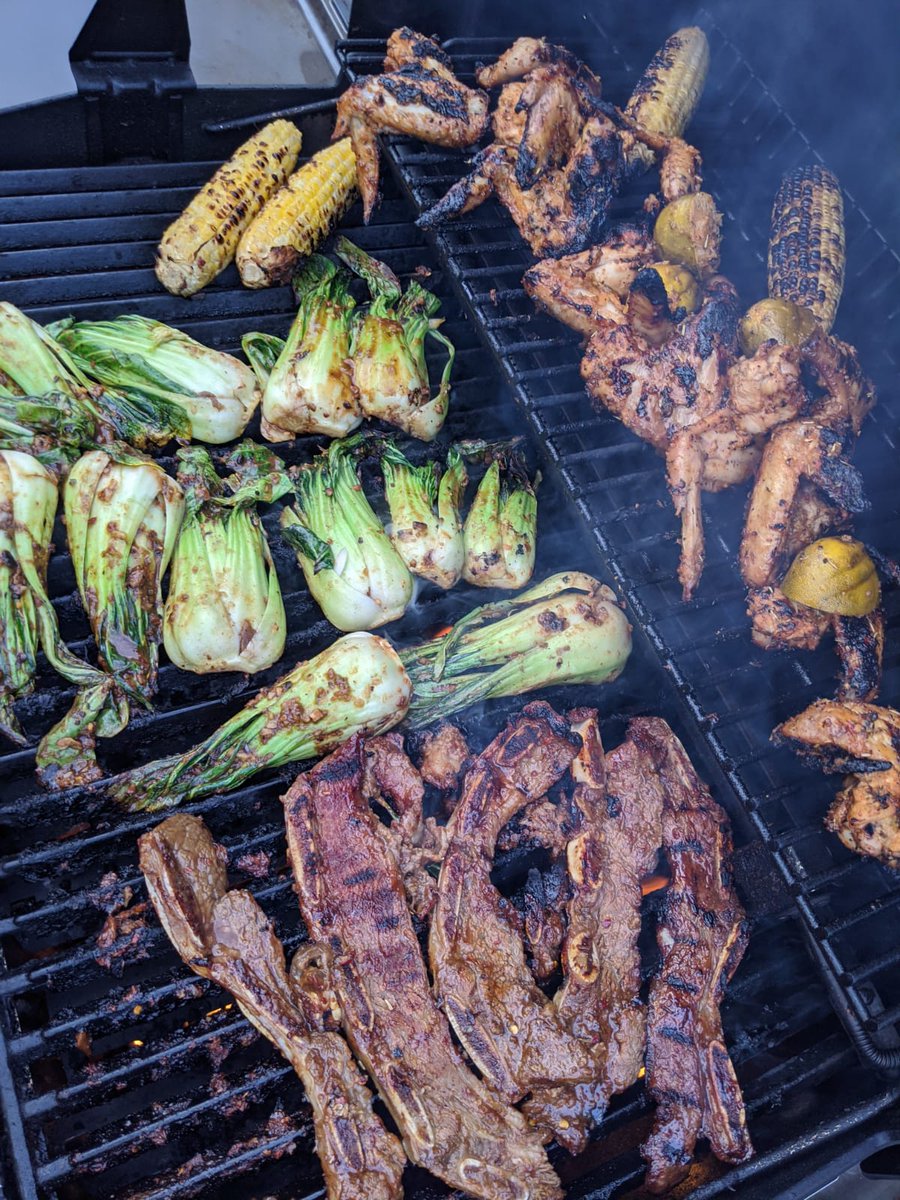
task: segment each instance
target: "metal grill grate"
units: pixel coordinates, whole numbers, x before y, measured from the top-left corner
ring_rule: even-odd
[[[534,259],[504,210],[492,201],[429,235],[549,458],[666,668],[687,700],[700,731],[773,855],[821,952],[820,961],[836,990],[835,997],[862,1053],[875,1065],[900,1044],[900,951],[892,935],[900,905],[899,875],[854,855],[823,829],[822,818],[836,785],[802,767],[788,751],[776,751],[767,740],[774,725],[833,690],[834,654],[830,644],[813,654],[767,654],[752,647],[736,561],[747,488],[704,497],[707,567],[695,601],[682,603],[677,578],[677,529],[658,456],[608,415],[594,412],[579,379],[579,337],[537,311],[519,281]],[[747,305],[765,294],[765,260],[771,199],[783,172],[817,157],[803,135],[728,40],[700,13],[712,46],[710,79],[689,134],[703,154],[706,184],[725,213],[723,271],[735,281]],[[856,345],[881,397],[854,454],[866,478],[873,511],[858,524],[862,537],[896,555],[900,504],[892,476],[899,409],[893,392],[900,347],[898,292],[900,260],[848,193],[846,207],[848,274],[835,333]],[[431,206],[465,170],[464,154],[393,138],[388,155],[419,212]],[[645,62],[627,61],[598,23],[578,51],[603,76],[605,97],[624,104]],[[900,603],[895,592],[886,598],[887,646],[882,696],[887,703],[900,701]],[[457,39],[447,44],[461,79],[471,81],[476,63],[496,56],[508,43],[493,39]],[[380,50],[347,42],[343,51],[350,76],[381,70]],[[612,217],[637,212],[649,186],[619,197]]]
[[[35,790],[32,750],[1,757],[0,878],[0,1090],[16,1194],[23,1200],[154,1200],[192,1196],[224,1200],[242,1186],[249,1196],[312,1197],[322,1195],[309,1114],[299,1080],[217,989],[186,971],[153,918],[120,940],[110,968],[98,961],[97,937],[108,911],[131,890],[133,906],[146,898],[136,867],[135,838],[154,818],[123,817],[106,803],[99,788],[48,795]],[[755,920],[751,948],[729,994],[724,1021],[745,1095],[759,1158],[734,1173],[702,1155],[691,1179],[698,1197],[724,1196],[740,1181],[747,1196],[771,1197],[771,1169],[799,1156],[806,1172],[849,1145],[875,1148],[890,1139],[887,1111],[900,1094],[860,1069],[805,951],[802,930],[774,891],[758,841],[648,641],[639,633],[630,670],[601,695],[610,745],[619,740],[628,715],[656,712],[672,722],[734,820],[742,889]],[[283,332],[292,313],[288,289],[255,293],[241,289],[232,270],[189,304],[161,294],[152,275],[152,254],[160,232],[213,167],[209,163],[6,173],[0,177],[0,218],[5,226],[0,268],[4,296],[42,321],[72,313],[102,317],[135,310],[176,323],[209,343],[231,351],[250,327]],[[291,633],[285,659],[262,678],[192,677],[163,662],[157,707],[101,751],[110,772],[184,747],[204,736],[263,684],[335,636],[305,594],[297,567],[275,538],[273,542]],[[345,231],[406,277],[418,264],[428,265],[460,354],[446,441],[474,428],[490,438],[518,429],[522,419],[453,293],[437,258],[411,224],[411,209],[388,178],[376,225]],[[230,850],[233,883],[251,887],[292,951],[302,936],[285,860],[279,804],[289,769],[230,794],[191,804]],[[640,1087],[617,1100],[600,1138],[579,1160],[557,1159],[571,1197],[600,1199],[632,1193],[641,1178],[638,1145],[647,1131],[647,1107]],[[575,508],[552,478],[540,501],[539,575],[568,567],[599,571],[599,556]],[[407,641],[425,635],[486,597],[462,586],[447,596],[424,592],[401,628]],[[51,561],[51,588],[64,636],[77,649],[89,653],[88,630],[78,602],[70,562],[62,552]],[[37,736],[66,709],[72,694],[44,669],[35,696],[20,707],[28,731]],[[487,741],[505,717],[502,704],[466,720],[475,745]],[[434,1181],[411,1169],[406,1193],[420,1200],[447,1194]],[[591,418],[575,391],[569,422]],[[304,439],[288,455],[299,460],[314,447]],[[548,695],[563,707],[584,693]]]

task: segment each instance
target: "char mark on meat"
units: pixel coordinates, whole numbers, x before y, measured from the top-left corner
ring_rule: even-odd
[[[826,819],[826,827],[837,835],[848,849],[880,860],[895,870],[900,869],[900,714],[894,709],[856,701],[819,700],[774,730],[773,741],[786,744],[827,772],[839,771],[847,774]]]
[[[658,774],[664,791],[663,839],[672,875],[657,936],[663,962],[650,987],[646,1084],[657,1105],[653,1131],[642,1150],[648,1164],[647,1185],[652,1192],[666,1192],[687,1175],[698,1136],[707,1137],[716,1156],[726,1162],[741,1162],[753,1155],[741,1092],[723,1038],[719,1007],[727,984],[743,956],[747,940],[747,921],[732,884],[731,841],[727,819],[695,772],[680,742],[663,722],[656,722],[662,757]]]
[[[634,1084],[644,1060],[645,1010],[639,996],[641,977],[638,941],[641,921],[641,880],[653,870],[662,838],[663,793],[657,775],[660,753],[653,735],[659,722],[647,718],[632,721],[625,741],[604,759],[595,711],[579,710],[569,716],[583,743],[572,770],[576,783],[574,801],[582,816],[581,831],[569,842],[567,855],[573,895],[568,905],[568,932],[563,953],[564,982],[554,1001],[564,1021],[576,1036],[597,1050],[600,1068],[594,1081],[538,1090],[525,1109],[534,1124],[556,1130],[556,1138],[574,1154],[583,1149],[589,1132],[601,1119],[611,1096]]]
[[[453,824],[452,838],[442,866],[428,949],[437,993],[462,1044],[485,1078],[511,1103],[538,1087],[594,1079],[597,1073],[597,1063],[589,1047],[571,1034],[555,1005],[537,987],[527,965],[516,918],[491,881],[490,874],[497,837],[504,824],[529,801],[541,796],[564,775],[578,747],[566,723],[544,703],[532,704],[481,754],[468,772]]]

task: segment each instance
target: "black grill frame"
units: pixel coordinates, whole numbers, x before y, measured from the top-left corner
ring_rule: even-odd
[[[900,949],[884,950],[885,910],[900,905],[900,874],[847,852],[820,824],[836,781],[814,777],[787,751],[769,747],[764,731],[832,689],[833,650],[830,645],[811,655],[766,654],[751,647],[736,559],[746,488],[703,498],[709,561],[696,599],[684,604],[675,576],[678,534],[658,457],[608,415],[593,412],[578,374],[579,337],[537,311],[519,282],[534,259],[503,208],[493,200],[462,218],[426,232],[553,466],[663,664],[689,706],[697,726],[772,855],[800,911],[837,1008],[861,1055],[876,1069],[896,1071],[900,1063]],[[704,10],[695,18],[711,39],[711,75],[689,135],[703,153],[705,183],[725,213],[722,271],[736,282],[747,305],[765,293],[765,259],[771,198],[784,171],[820,159],[803,134]],[[848,267],[845,294],[834,333],[858,346],[862,362],[878,386],[879,402],[855,456],[865,475],[873,510],[858,525],[863,537],[891,555],[900,551],[896,531],[900,508],[889,474],[899,408],[891,392],[900,356],[897,297],[900,257],[845,191]],[[398,178],[419,212],[431,206],[466,168],[464,155],[407,139],[391,138],[386,151]],[[605,97],[623,104],[642,65],[627,61],[598,21],[589,14],[582,55],[603,76]],[[471,82],[477,61],[488,61],[508,45],[508,38],[454,38],[445,44],[461,79]],[[885,704],[900,697],[899,606],[895,592],[886,596]],[[350,78],[381,70],[380,47],[348,40],[339,47]],[[636,213],[650,184],[620,196],[611,217]],[[746,647],[747,665],[723,652],[724,642]],[[842,896],[859,892],[864,903],[842,904]],[[868,955],[859,949],[868,937],[877,945]],[[801,801],[799,813],[791,813],[785,800]],[[653,532],[636,535],[645,521]],[[626,507],[637,491],[641,504]]]

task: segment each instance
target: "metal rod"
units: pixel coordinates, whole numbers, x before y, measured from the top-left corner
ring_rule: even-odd
[[[337,102],[337,95],[328,98],[278,110],[215,122],[208,122],[203,125],[204,131],[210,133],[218,133],[247,128],[260,123],[267,123],[275,119],[291,117],[300,117],[328,111],[334,108]]]

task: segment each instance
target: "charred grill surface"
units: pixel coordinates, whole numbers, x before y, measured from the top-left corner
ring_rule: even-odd
[[[197,974],[213,980],[232,994],[251,1023],[282,1052],[301,1078],[313,1110],[317,1149],[325,1177],[329,1200],[400,1200],[405,1157],[398,1142],[372,1111],[372,1097],[341,1035],[324,1029],[323,1013],[331,1006],[328,996],[313,989],[313,976],[287,971],[283,947],[253,896],[245,890],[227,891],[226,854],[199,818],[179,812],[140,838],[140,863],[155,910],[180,956]]]
[[[312,937],[332,950],[333,982],[346,1035],[397,1123],[408,1157],[452,1185],[487,1200],[551,1200],[562,1195],[558,1183],[536,1136],[527,1129],[523,1116],[498,1101],[467,1067],[452,1043],[449,1028],[433,998],[394,859],[362,793],[362,742],[358,737],[296,781],[284,799],[289,852],[303,916]]]
[[[598,545],[700,724],[694,729],[649,652],[609,692],[603,735],[616,746],[629,714],[658,711],[692,729],[691,756],[716,778],[735,825],[738,864],[769,858],[748,842],[764,828],[784,876],[803,900],[802,919],[827,952],[833,986],[882,1049],[895,1042],[900,998],[900,951],[892,941],[898,876],[844,849],[821,822],[835,785],[767,742],[773,720],[788,718],[834,686],[831,645],[798,661],[756,652],[746,639],[745,596],[735,566],[745,495],[739,488],[711,500],[707,573],[694,601],[684,606],[671,579],[677,555],[665,486],[654,454],[605,416],[592,413],[578,376],[578,341],[535,309],[518,282],[533,260],[505,215],[492,204],[436,235],[438,254],[424,246],[387,170],[377,227],[344,231],[403,275],[427,264],[460,352],[448,425],[491,421],[494,438],[530,425],[548,449],[539,546],[549,572],[574,565],[552,555],[576,544],[589,571]],[[66,793],[48,802],[32,785],[28,750],[4,757],[1,1023],[10,1075],[2,1093],[15,1195],[47,1197],[229,1200],[243,1188],[282,1198],[321,1195],[308,1109],[292,1071],[229,1005],[231,998],[184,967],[151,917],[144,928],[137,913],[145,898],[135,864],[135,837],[145,822],[123,821],[88,792]],[[4,172],[0,178],[4,295],[43,323],[74,314],[97,319],[135,310],[184,327],[203,342],[239,354],[239,333],[255,326],[283,336],[294,312],[288,288],[249,293],[230,271],[188,305],[158,292],[151,258],[162,231],[222,159],[219,144],[191,139],[186,154],[213,160]],[[859,1063],[804,949],[805,931],[754,873],[747,901],[765,894],[765,917],[752,905],[756,932],[723,1014],[760,1158],[703,1183],[705,1196],[767,1199],[782,1186],[777,1172],[797,1138],[823,1168],[844,1148],[858,1157],[886,1125],[884,1104],[896,1104],[896,1089],[880,1079],[862,1042]],[[711,28],[712,75],[696,127],[708,185],[730,215],[722,269],[738,281],[744,303],[765,293],[765,278],[748,248],[766,245],[773,181],[809,156],[809,146],[721,32]],[[848,282],[838,328],[879,382],[882,398],[855,453],[874,505],[858,526],[864,540],[896,550],[896,334],[882,318],[897,262],[888,245],[848,198]],[[278,779],[197,805],[293,951],[298,932],[283,870]],[[247,697],[244,679],[189,677],[164,663],[157,709],[109,748],[113,770],[165,752],[192,725],[208,731]],[[575,1193],[630,1191],[640,1171],[635,1148],[650,1111],[641,1088],[611,1104],[612,1141],[565,1167]],[[386,149],[424,209],[465,169],[459,152],[393,140]],[[589,43],[572,47],[603,71],[606,95],[623,101],[652,45],[633,51],[638,26],[624,30],[624,56],[588,13]],[[273,540],[290,621],[289,655],[306,656],[333,636],[310,606]],[[88,636],[59,530],[50,567],[51,593],[68,641],[87,654]],[[22,709],[28,731],[35,735],[72,700],[48,671]],[[110,969],[94,956],[111,893],[136,889]],[[468,84],[476,61],[493,61],[510,36],[453,44],[455,73]],[[467,594],[419,603],[411,616],[427,634],[453,618]],[[897,599],[888,591],[885,696],[896,695]],[[506,706],[496,704],[465,726],[476,752],[495,734]],[[384,44],[347,47],[353,68],[367,75],[382,71]],[[35,162],[63,155],[63,134],[41,146],[38,137],[21,137]],[[516,413],[474,331],[491,346],[522,406]],[[587,522],[578,525],[574,505],[548,507],[554,476],[563,480]],[[727,781],[755,807],[756,833],[749,833]],[[643,198],[629,190],[610,215],[631,218]],[[303,126],[310,152],[331,127]],[[411,1172],[411,1195],[441,1193]],[[556,707],[585,702],[574,689]]]

